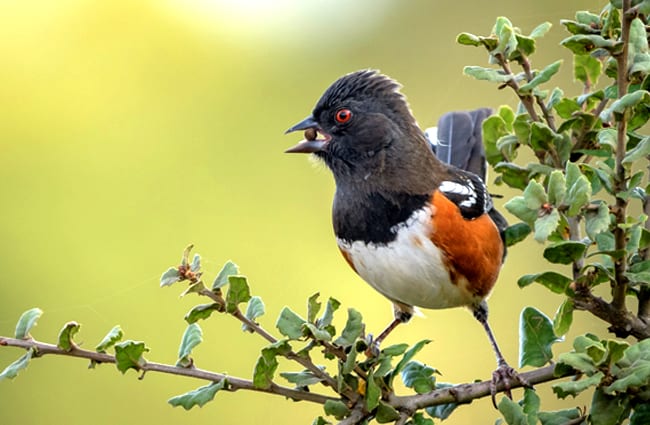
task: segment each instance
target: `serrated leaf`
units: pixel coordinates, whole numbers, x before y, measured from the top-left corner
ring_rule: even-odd
[[[178,268],[171,267],[161,275],[160,282],[160,287],[168,286],[172,284],[181,280],[182,276]]]
[[[554,334],[561,337],[567,333],[572,323],[573,319],[573,313],[575,306],[571,298],[567,298],[560,306],[557,311],[553,321],[553,328]]]
[[[138,370],[147,363],[143,355],[145,352],[149,351],[144,342],[138,341],[128,340],[115,345],[115,357],[117,369],[124,374],[127,370],[132,369]]]
[[[339,338],[335,339],[335,344],[345,347],[352,345],[361,334],[363,330],[362,316],[358,311],[352,308],[348,308],[348,318],[344,328]]]
[[[295,340],[302,338],[302,326],[307,322],[290,309],[288,307],[284,307],[281,312],[276,323],[276,327],[280,332],[283,335],[290,339]]]
[[[505,243],[507,247],[513,246],[515,244],[525,239],[532,231],[531,227],[525,223],[517,223],[510,226],[505,230]]]
[[[32,348],[25,353],[25,354],[15,361],[6,367],[0,374],[0,381],[7,379],[13,379],[17,376],[19,372],[27,367],[32,357],[33,353]]]
[[[553,209],[550,213],[544,215],[536,220],[534,224],[534,228],[535,232],[534,239],[539,242],[543,242],[547,240],[550,234],[555,231],[560,221],[560,215],[557,209]]]
[[[378,423],[387,423],[396,421],[400,416],[399,412],[392,407],[388,404],[380,401],[376,414],[375,418]]]
[[[322,378],[317,377],[310,370],[304,370],[300,372],[283,372],[279,374],[282,377],[299,388],[310,386],[322,381]]]
[[[522,85],[519,89],[520,93],[529,93],[538,86],[548,81],[558,72],[563,60],[558,60],[547,66],[542,70],[536,74],[532,80],[526,84]]]
[[[258,317],[262,316],[265,312],[265,306],[262,300],[259,296],[253,296],[249,301],[246,308],[245,317],[254,322]],[[242,330],[247,331],[253,331],[246,325],[242,323]]]
[[[577,419],[582,416],[580,411],[576,408],[557,411],[543,412],[539,412],[538,417],[542,425],[565,425]]]
[[[390,381],[391,384],[393,380],[398,374],[400,374],[403,369],[422,348],[431,341],[429,340],[421,340],[415,344],[408,350],[405,353],[401,359],[393,370]]]
[[[597,235],[609,229],[610,222],[610,218],[608,205],[601,201],[596,211],[588,210],[585,215],[585,229],[588,236],[591,240],[596,240]]]
[[[609,394],[616,392],[624,393],[631,387],[641,388],[639,387],[650,385],[650,339],[646,339],[636,344],[630,346],[625,350],[622,358],[615,364],[616,366],[612,371],[616,378],[612,384],[604,388],[604,391]]]
[[[519,337],[520,341],[519,368],[527,365],[537,367],[543,366],[550,361],[553,357],[551,346],[560,340],[553,332],[553,326],[551,320],[541,312],[532,307],[526,307],[522,312],[520,318],[520,326]]]
[[[74,336],[79,330],[81,325],[76,322],[72,321],[65,324],[58,336],[58,342],[57,347],[65,351],[70,351],[77,346],[76,345],[73,340]]]
[[[621,423],[628,416],[630,407],[628,397],[618,397],[607,395],[599,388],[597,388],[594,393],[589,416],[590,420],[590,425],[616,425]]]
[[[202,331],[199,325],[195,323],[191,323],[186,329],[182,338],[181,343],[179,348],[178,359],[176,366],[183,367],[188,367],[192,365],[192,361],[190,356],[193,349],[202,342]]]
[[[405,386],[409,388],[413,388],[416,393],[421,394],[427,393],[435,389],[435,378],[433,375],[437,371],[433,368],[416,361],[411,361],[405,365],[401,373],[402,380]]]
[[[489,68],[478,66],[465,66],[463,69],[463,73],[476,79],[481,80],[500,83],[505,83],[511,80],[513,75],[507,74],[503,71],[498,69]]]
[[[545,248],[543,255],[549,262],[557,264],[569,264],[582,258],[588,247],[582,242],[570,241],[560,241],[562,242],[557,242]]]
[[[184,320],[189,324],[195,323],[202,319],[207,319],[215,311],[219,311],[219,304],[215,303],[209,304],[201,304],[194,307],[184,316]]]
[[[240,303],[247,302],[251,299],[250,290],[245,276],[231,276],[228,277],[229,285],[228,291],[226,297],[226,312],[233,313],[237,310]]]
[[[213,400],[217,392],[225,388],[227,384],[227,379],[220,380],[222,381],[203,386],[189,392],[173,397],[168,400],[168,403],[174,407],[182,406],[186,410],[190,410],[192,407],[197,406],[201,407],[208,402]]]
[[[517,403],[513,401],[506,397],[502,397],[502,398],[498,405],[498,410],[500,411],[508,425],[528,425],[527,418],[523,411],[523,408]]]
[[[37,308],[33,308],[26,311],[22,314],[17,323],[15,333],[15,339],[28,339],[32,337],[29,333],[43,313],[41,309]]]
[[[563,399],[570,395],[575,397],[582,392],[591,387],[599,385],[605,375],[601,372],[597,372],[597,373],[589,377],[577,380],[572,380],[564,382],[558,383],[552,385],[553,392],[557,395],[558,398]]]
[[[190,266],[190,271],[195,273],[199,271],[201,266],[201,258],[199,254],[195,254],[193,258],[192,262]]]
[[[327,400],[323,406],[325,414],[329,416],[334,416],[337,420],[341,420],[350,414],[350,410],[345,403],[339,400]]]
[[[622,162],[626,164],[629,164],[640,159],[647,158],[650,154],[650,137],[645,137],[638,143],[636,147],[626,152]]]
[[[116,325],[106,335],[95,348],[96,351],[100,353],[104,353],[110,348],[116,344],[117,342],[121,340],[123,336],[123,332],[120,326]]]
[[[523,196],[516,196],[506,202],[504,206],[506,210],[530,226],[533,226],[538,216],[538,212],[529,208],[526,201]]]
[[[517,283],[519,287],[524,287],[536,282],[541,284],[556,293],[561,294],[565,293],[566,289],[572,281],[572,279],[556,272],[543,272],[541,273],[525,275],[519,278]]]
[[[321,308],[322,303],[318,301],[318,297],[321,294],[317,292],[311,296],[308,300],[307,317],[308,322],[314,323],[317,315]]]
[[[212,290],[220,288],[229,283],[228,277],[232,276],[239,274],[239,270],[238,266],[234,263],[232,261],[228,260],[219,272],[214,281],[212,286]]]

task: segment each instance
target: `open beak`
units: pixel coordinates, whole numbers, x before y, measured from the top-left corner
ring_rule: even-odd
[[[304,139],[294,146],[286,150],[285,153],[312,153],[322,151],[324,150],[331,139],[331,135],[324,133],[312,116],[309,116],[287,130],[285,134],[291,133],[296,131],[305,130]]]

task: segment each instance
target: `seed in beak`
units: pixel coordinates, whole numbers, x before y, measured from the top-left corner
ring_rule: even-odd
[[[309,128],[305,130],[304,135],[305,139],[309,141],[312,141],[316,139],[317,137],[317,131],[313,128]]]

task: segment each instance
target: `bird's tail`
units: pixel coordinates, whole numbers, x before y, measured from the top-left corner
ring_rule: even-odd
[[[494,112],[489,108],[481,108],[470,111],[455,111],[444,114],[438,121],[438,126],[427,129],[425,134],[429,141],[436,156],[442,161],[478,175],[482,180],[486,181],[486,156],[482,139],[482,121]]]

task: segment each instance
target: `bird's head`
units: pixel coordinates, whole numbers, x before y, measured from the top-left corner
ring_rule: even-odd
[[[362,70],[341,77],[328,88],[317,103],[311,115],[292,127],[286,132],[304,131],[305,139],[285,152],[313,153],[327,164],[338,180],[350,177],[356,180],[360,177],[367,181],[371,174],[378,176],[399,162],[408,167],[409,157],[416,155],[430,155],[427,143],[412,114],[404,96],[399,92],[400,86],[396,81],[373,70]]]

